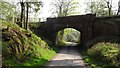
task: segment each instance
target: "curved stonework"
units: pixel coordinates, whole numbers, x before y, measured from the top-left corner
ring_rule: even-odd
[[[103,36],[108,36],[112,35],[111,36],[115,35],[120,36],[120,27],[119,27],[120,25],[118,24],[120,21],[116,21],[119,19],[120,19],[120,16],[103,17],[96,17],[95,15],[91,14],[88,14],[84,15],[72,16],[64,17],[52,18],[48,18],[46,22],[43,24],[45,25],[40,28],[40,32],[44,35],[45,38],[54,43],[56,42],[56,38],[57,32],[65,28],[73,28],[81,32],[81,39],[80,37],[81,41],[82,47],[86,47],[83,44],[92,39],[96,37]]]

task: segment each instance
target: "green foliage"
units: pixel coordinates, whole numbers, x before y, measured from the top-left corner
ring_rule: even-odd
[[[32,8],[35,13],[36,13],[41,9],[42,5],[42,4],[41,0],[34,0],[34,3],[28,3],[29,7]],[[25,1],[31,2],[33,0],[27,0]]]
[[[74,35],[70,34],[65,34],[67,35],[64,35],[63,39],[67,42],[75,42],[79,39],[76,39]]]
[[[59,42],[58,41],[57,46],[66,46],[66,42],[67,41],[63,40]]]
[[[108,16],[109,14],[107,5],[105,0],[99,0],[97,1],[89,2],[87,3],[87,7],[86,11],[90,12],[94,14],[96,14],[96,16]],[[111,13],[112,15],[112,12]]]
[[[74,29],[70,28],[66,28],[66,30],[65,28],[62,36],[61,31],[58,32],[57,40],[58,44],[65,45],[67,41],[68,42],[79,42],[80,40],[79,41],[80,37],[80,32]]]
[[[48,45],[45,41],[41,40],[41,38],[32,33],[30,30],[25,30],[19,27],[17,24],[9,22],[1,21],[0,19],[0,23],[2,23],[2,29],[6,29],[6,30],[3,31],[2,34],[3,37],[9,36],[10,40],[7,41],[3,40],[1,41],[3,42],[2,46],[3,50],[2,48],[3,52],[2,50],[3,54],[3,65],[12,66],[16,65],[21,66],[19,65],[28,66],[37,65],[41,65],[45,64],[45,62],[49,60],[54,56],[56,52],[51,48]],[[10,27],[7,29],[6,28],[6,27]]]
[[[29,26],[31,29],[35,29],[39,27],[41,25],[38,23],[29,23]]]
[[[119,67],[120,65],[120,45],[116,43],[99,43],[95,45],[93,47],[87,51],[87,53],[89,56],[87,57],[90,57],[86,59],[92,59],[92,62],[87,60],[89,62],[97,65],[103,67]]]
[[[65,28],[63,33],[65,34],[62,35],[60,30],[58,33],[57,39],[58,45],[64,45],[62,46],[66,45],[66,42],[79,42],[80,40],[80,32],[74,29],[70,28],[66,28],[66,30]]]
[[[67,42],[79,42],[80,36],[80,32],[74,29],[70,28],[66,28],[65,30],[64,28],[64,34],[63,39]]]
[[[53,0],[51,4],[52,8],[53,6],[52,10],[53,16],[61,17],[62,16],[69,16],[75,14],[79,14],[79,12],[74,11],[79,7],[79,3],[75,0]]]
[[[12,20],[13,16],[15,16],[16,12],[14,11],[16,7],[14,7],[16,6],[11,4],[11,3],[3,1],[0,1],[0,8],[2,8],[0,11],[0,15],[2,15],[2,18],[0,19]]]

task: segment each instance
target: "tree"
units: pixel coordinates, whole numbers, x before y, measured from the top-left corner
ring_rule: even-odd
[[[25,19],[23,17],[26,17],[24,16],[25,14],[25,6],[23,0],[20,2],[21,6],[21,20],[20,18],[21,22],[20,21],[21,25],[20,27],[22,27],[22,26],[23,18],[24,20],[24,25],[25,23]]]
[[[77,1],[73,0],[54,0],[51,2],[51,6],[53,7],[51,10],[53,15],[57,17],[66,16],[68,16],[74,14],[78,14],[80,13],[75,11],[79,6]]]
[[[97,15],[95,16],[105,16],[112,15],[112,9],[111,11],[112,5],[112,1],[110,4],[110,1],[104,0],[99,0],[95,1],[89,2],[87,4],[87,9],[85,10],[92,13]]]
[[[120,10],[120,0],[119,0],[118,5],[118,9],[117,16],[119,14]]]
[[[23,0],[20,3],[21,4],[21,22],[23,22],[23,19],[24,19],[24,27],[27,30],[28,27],[28,13],[29,13],[29,8],[32,8],[35,13],[37,13],[40,10],[42,4],[42,2],[38,0],[36,0],[36,2],[28,2],[28,1],[23,2]],[[33,6],[34,6],[34,9]],[[25,9],[26,6],[26,9]],[[23,18],[23,17],[25,17]]]
[[[72,15],[73,14],[77,14],[79,13],[75,11],[79,6],[78,7],[78,2],[77,2],[74,0],[53,0],[51,3],[52,8],[53,7],[52,9],[53,13],[52,11],[53,16],[59,17]],[[57,40],[59,41],[62,40],[64,32],[64,30],[61,30],[59,34],[61,35],[59,35],[60,39],[61,40]]]
[[[109,16],[113,13],[111,12],[112,10],[112,0],[107,0],[109,1],[105,0],[107,4],[108,11],[109,15]]]
[[[72,28],[68,28],[64,29],[64,35],[63,40],[65,40],[67,42],[78,42],[80,39],[80,32]]]
[[[15,14],[16,16],[15,7],[16,9],[15,5],[12,4],[8,2],[2,1],[0,1],[0,8],[2,8],[0,11],[0,17],[1,15],[0,19],[4,19],[9,21],[13,21]]]

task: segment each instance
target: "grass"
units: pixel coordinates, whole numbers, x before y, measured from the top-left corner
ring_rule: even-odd
[[[88,52],[85,52],[81,53],[85,56],[84,59],[86,63],[87,63],[94,68],[111,68],[116,67],[114,68],[119,68],[120,64],[120,44],[116,43],[105,42],[101,42],[96,44],[94,46],[88,50],[86,51]]]
[[[0,20],[0,23],[2,23],[2,27],[0,27],[3,30],[2,35],[2,44],[3,60],[3,66],[42,66],[56,54],[56,53],[55,49],[57,50],[55,47],[54,49],[50,47],[49,46],[44,40],[43,40],[39,37],[29,30],[25,30],[21,28],[16,24],[11,22],[8,22]],[[10,40],[5,40],[3,39],[7,38],[8,35],[9,39]]]

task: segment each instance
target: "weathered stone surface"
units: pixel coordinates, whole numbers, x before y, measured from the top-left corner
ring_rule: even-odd
[[[103,17],[96,17],[95,15],[91,14],[88,14],[84,15],[72,16],[64,17],[52,18],[48,18],[44,25],[45,26],[40,27],[39,29],[40,31],[46,38],[54,43],[55,43],[56,39],[57,32],[65,28],[73,28],[81,32],[81,44],[83,44],[92,39],[96,37],[103,36],[120,36],[120,23],[119,25],[120,21],[120,16]]]

